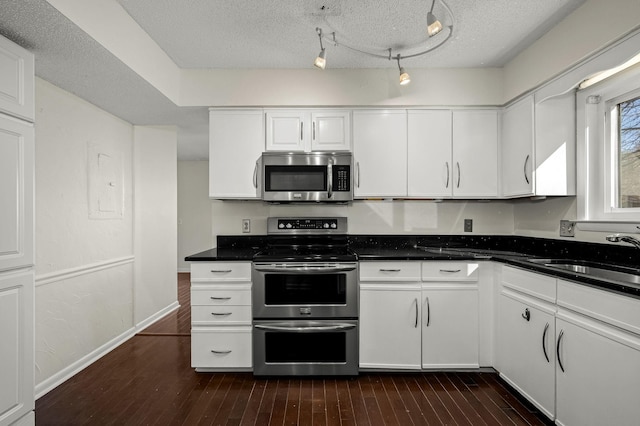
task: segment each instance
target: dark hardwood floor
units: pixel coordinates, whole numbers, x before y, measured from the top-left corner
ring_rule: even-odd
[[[190,366],[190,339],[189,274],[179,274],[179,300],[182,308],[137,335],[61,385],[36,401],[36,425],[206,425],[503,425],[542,425],[551,423],[522,401],[493,373],[446,372],[442,373],[362,374],[356,378],[288,378],[254,379],[250,373],[196,373]]]

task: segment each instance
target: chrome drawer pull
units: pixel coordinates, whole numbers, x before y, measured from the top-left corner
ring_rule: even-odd
[[[400,269],[382,269],[382,268],[378,270],[381,272],[399,272],[402,270]]]
[[[210,296],[210,299],[213,300],[221,300],[219,301],[229,300],[232,298],[230,297],[220,297]]]
[[[228,269],[224,270],[211,270],[212,273],[228,273],[232,272],[232,269]]]
[[[222,354],[220,355],[228,354],[232,352],[232,350],[220,351],[215,350],[211,350],[212,353],[217,354]]]
[[[228,316],[232,314],[231,312],[221,313],[212,312],[211,314],[214,316]]]
[[[457,273],[461,272],[461,269],[452,270],[446,269],[441,269],[438,271],[445,273]]]

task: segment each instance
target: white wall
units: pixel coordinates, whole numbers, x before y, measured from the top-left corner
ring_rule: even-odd
[[[135,224],[135,263],[134,322],[138,328],[153,320],[155,315],[161,314],[177,307],[177,205],[177,132],[175,127],[152,127],[134,126]]]
[[[37,385],[54,381],[61,372],[98,348],[130,329],[133,325],[133,192],[132,157],[133,130],[131,125],[40,79],[36,79],[36,309],[35,353],[36,367],[35,379]],[[89,219],[88,163],[87,156],[89,143],[99,143],[104,149],[121,156],[123,177],[123,217],[115,219]]]
[[[183,261],[186,256],[215,247],[215,241],[212,236],[211,202],[209,198],[208,177],[209,172],[208,161],[178,161],[178,168],[178,272],[190,272],[190,263]]]

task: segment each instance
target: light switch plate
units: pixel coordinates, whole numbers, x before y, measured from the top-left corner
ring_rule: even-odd
[[[559,235],[563,237],[574,237],[575,235],[575,222],[568,220],[561,220],[560,222],[560,226]]]

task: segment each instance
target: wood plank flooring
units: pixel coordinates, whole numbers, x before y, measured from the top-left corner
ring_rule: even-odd
[[[522,402],[495,373],[456,372],[385,374],[365,373],[356,378],[280,378],[256,379],[249,373],[196,373],[190,366],[189,274],[179,274],[179,293],[180,309],[148,328],[41,398],[36,403],[36,425],[328,425],[537,425],[552,424],[527,404]]]

